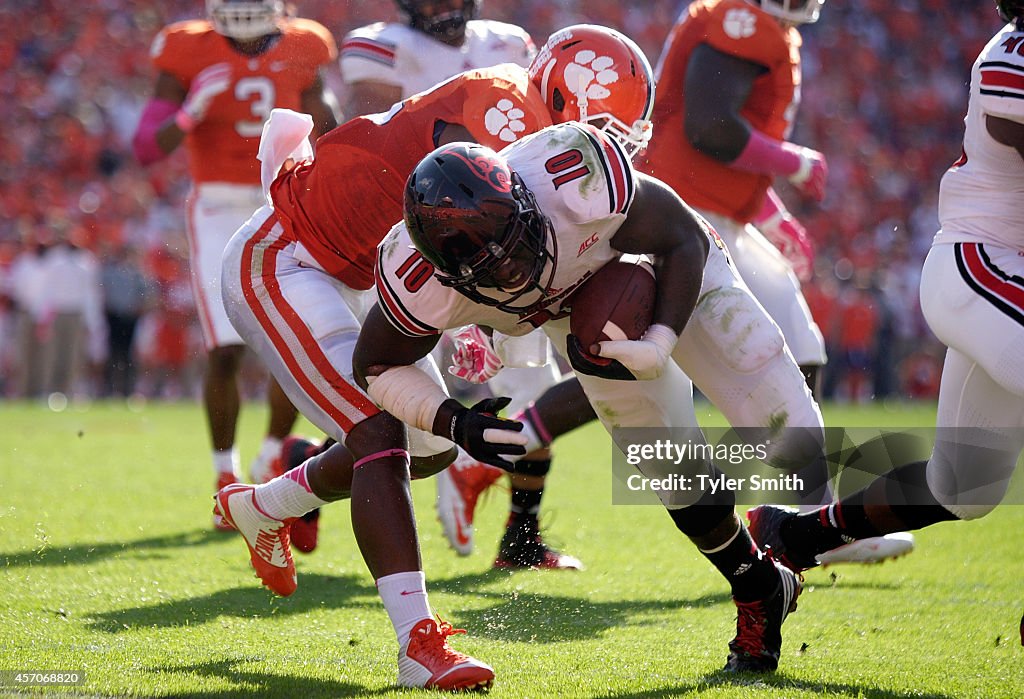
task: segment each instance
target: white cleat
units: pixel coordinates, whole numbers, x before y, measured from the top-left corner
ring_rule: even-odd
[[[823,566],[845,563],[879,563],[887,560],[899,558],[912,552],[914,548],[914,536],[907,532],[899,532],[877,537],[867,538],[854,541],[822,554],[816,556],[816,560]]]

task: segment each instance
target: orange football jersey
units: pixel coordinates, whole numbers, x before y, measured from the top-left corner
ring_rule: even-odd
[[[471,132],[475,141],[497,150],[522,136],[552,124],[549,111],[524,69],[510,63],[460,74],[428,91],[413,96],[395,105],[390,112],[356,118],[323,135],[316,143],[315,159],[279,176],[270,189],[279,220],[290,237],[301,243],[325,271],[358,290],[372,287],[376,247],[394,224],[401,220],[405,181],[421,159],[438,145],[436,139],[443,124],[461,124]]]
[[[263,126],[274,107],[301,111],[301,94],[312,85],[320,67],[336,59],[337,48],[331,33],[316,21],[294,18],[282,22],[282,34],[270,48],[256,56],[247,56],[234,49],[229,39],[215,32],[209,20],[193,20],[170,25],[159,33],[152,44],[151,57],[157,69],[173,76],[187,89],[198,73],[211,65],[225,63],[231,66],[231,87],[213,99],[207,116],[186,138],[192,178],[196,182],[221,182],[260,185],[260,170],[256,155]]]
[[[638,164],[639,169],[668,183],[692,206],[725,215],[742,222],[749,221],[760,209],[766,190],[771,185],[772,177],[738,170],[693,149],[684,134],[685,95],[684,88],[687,66],[695,46],[706,44],[721,52],[765,67],[768,71],[756,79],[740,114],[752,127],[775,139],[783,139],[788,132],[799,98],[801,36],[794,27],[785,28],[773,17],[745,0],[698,0],[689,6],[666,40],[658,70],[657,92],[653,114],[654,130],[651,145]]]

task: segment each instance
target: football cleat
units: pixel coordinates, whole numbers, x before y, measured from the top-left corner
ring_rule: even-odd
[[[438,517],[442,525],[444,535],[452,547],[459,555],[466,556],[472,552],[474,545],[474,529],[473,524],[476,505],[481,494],[502,476],[503,470],[469,458],[462,458],[460,453],[460,458],[436,476],[437,488],[436,504]]]
[[[311,553],[316,549],[318,541],[318,530],[320,509],[316,508],[297,519],[292,523],[290,532],[291,544],[298,551],[306,554]]]
[[[261,510],[255,499],[255,486],[235,483],[222,489],[215,495],[215,513],[219,513],[228,524],[242,535],[249,550],[252,565],[264,586],[279,596],[290,596],[297,589],[297,577],[290,550],[289,529],[295,518],[280,520],[271,517]]]
[[[228,486],[238,482],[234,474],[223,472],[219,474],[215,487],[215,493]],[[227,523],[215,508],[212,519],[214,528],[219,531],[233,531],[234,527]]]
[[[547,546],[536,524],[536,520],[529,519],[522,523],[509,523],[501,542],[498,555],[493,564],[493,568],[506,569],[553,569],[582,570],[584,566],[580,560],[573,556],[561,553]]]
[[[406,642],[400,650],[398,658],[399,673],[397,682],[401,686],[455,691],[468,690],[488,690],[494,681],[494,670],[487,664],[452,649],[447,642],[448,637],[465,632],[461,629],[455,629],[448,623],[438,619],[424,619],[414,626]]]
[[[777,669],[782,646],[781,627],[787,616],[796,610],[798,598],[803,588],[799,576],[780,563],[773,561],[779,574],[779,582],[773,593],[764,599],[751,602],[734,601],[737,608],[737,635],[729,644],[730,651],[724,671],[736,672],[766,673]]]
[[[899,532],[871,538],[859,539],[816,556],[817,562],[824,566],[842,563],[880,563],[886,560],[895,559],[908,554],[914,550],[914,535],[908,532]]]
[[[778,505],[766,504],[749,509],[746,514],[750,534],[760,549],[770,552],[772,558],[786,566],[793,572],[798,573],[818,565],[818,561],[813,558],[801,555],[797,552],[788,550],[782,540],[780,530],[783,522],[800,514],[797,509]]]
[[[750,533],[757,544],[763,549],[770,550],[773,557],[797,573],[819,565],[825,566],[843,563],[877,563],[907,555],[914,550],[914,538],[912,534],[903,532],[856,540],[811,558],[787,548],[782,541],[780,530],[784,521],[799,514],[797,509],[773,505],[760,505],[747,511]]]

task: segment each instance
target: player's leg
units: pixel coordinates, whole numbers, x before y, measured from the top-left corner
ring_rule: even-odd
[[[752,293],[781,329],[787,344],[801,370],[805,381],[815,396],[818,396],[820,371],[826,360],[824,340],[821,332],[813,318],[803,296],[800,283],[793,272],[790,264],[774,245],[750,224],[742,225],[724,217],[703,212],[727,245],[737,271]]]
[[[868,487],[821,510],[795,517],[766,511],[789,557],[798,564],[808,564],[816,555],[855,539],[903,529],[917,529],[943,520],[979,518],[993,509],[1004,496],[1016,463],[1024,447],[1024,357],[1019,350],[1024,342],[1024,304],[1018,291],[1024,267],[1016,251],[983,246],[990,251],[983,258],[977,245],[937,246],[930,252],[922,274],[921,299],[926,319],[938,338],[949,346],[941,380],[935,446],[929,461],[906,464],[876,479]]]
[[[657,493],[677,528],[693,542],[701,553],[728,580],[738,611],[736,636],[731,642],[726,669],[732,671],[766,672],[776,669],[781,647],[781,626],[787,614],[795,609],[800,583],[796,576],[776,565],[764,556],[735,512],[735,493],[726,487],[711,488],[681,485],[677,488],[661,490]],[[659,379],[648,381],[613,381],[583,375],[578,378],[597,415],[624,454],[639,442],[666,439],[699,447],[705,444],[693,407],[691,382],[676,363],[670,363]],[[647,478],[661,480],[673,475],[680,484],[718,481],[724,474],[700,455],[693,458],[642,460],[635,466]],[[562,323],[556,321],[545,326],[555,348],[564,352],[567,330]]]
[[[510,477],[511,493],[510,511],[494,565],[500,568],[531,568],[582,569],[582,563],[575,557],[561,553],[548,546],[541,533],[538,518],[547,478],[552,462],[552,450],[546,445],[538,449],[531,449],[526,455],[515,462],[515,471]],[[562,377],[552,359],[549,364],[541,367],[503,369],[490,383],[490,388],[497,395],[510,395],[513,399],[508,408],[508,413],[520,420],[525,412],[536,412],[536,401],[548,390],[564,393],[552,388],[559,385]],[[571,411],[575,404],[566,403],[558,407],[558,411]],[[585,399],[577,407],[586,406],[586,412],[592,414]],[[532,429],[541,424],[527,421]],[[546,404],[551,405],[558,399],[549,398]],[[546,337],[541,336],[542,341],[547,344]]]
[[[720,409],[740,437],[754,444],[769,444],[767,463],[797,475],[802,486],[794,495],[803,508],[814,509],[832,499],[828,466],[824,456],[824,434],[821,413],[778,327],[736,274],[721,251],[713,250],[706,267],[701,299],[681,337],[673,356],[706,396]],[[829,563],[878,561],[905,555],[913,548],[913,538],[903,534],[852,546],[833,556]],[[769,544],[755,521],[751,529],[760,544]]]
[[[187,223],[190,261],[190,281],[207,352],[207,359],[203,381],[203,400],[210,436],[217,489],[240,480],[239,455],[235,440],[241,400],[237,378],[244,350],[244,343],[228,318],[221,295],[221,258],[230,238],[255,207],[245,193],[250,189],[216,185],[200,185],[194,190]],[[215,515],[213,524],[220,529],[228,528]]]

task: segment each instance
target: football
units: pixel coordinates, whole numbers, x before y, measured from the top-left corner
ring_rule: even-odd
[[[630,255],[608,263],[591,276],[573,295],[570,313],[570,327],[572,334],[577,337],[583,350],[592,352],[596,343],[608,340],[638,340],[650,325],[653,317],[656,295],[655,273],[653,267],[645,260]]]

